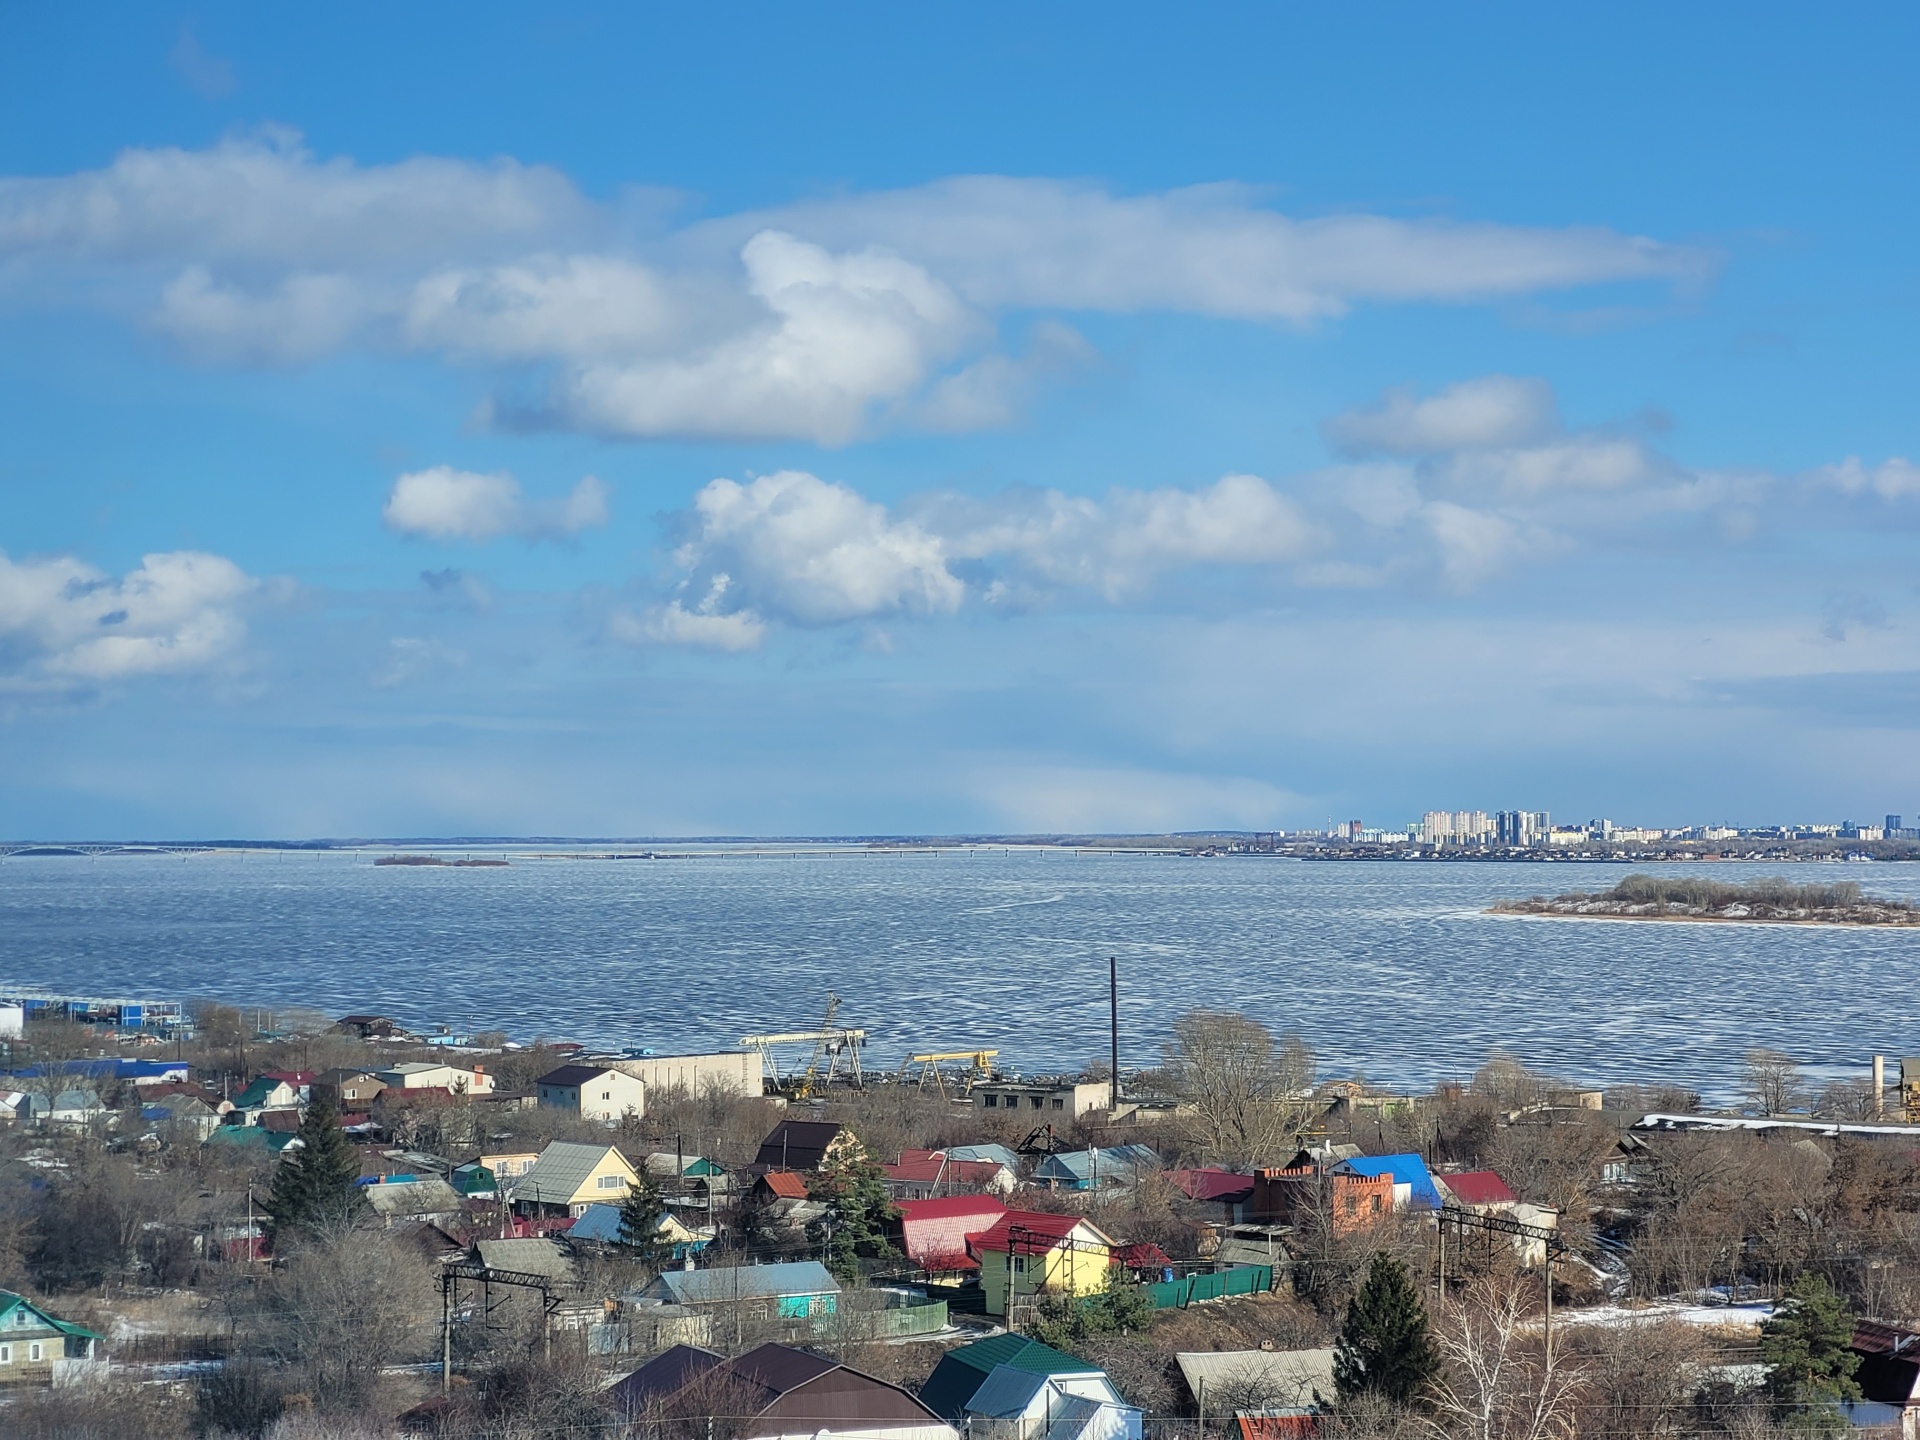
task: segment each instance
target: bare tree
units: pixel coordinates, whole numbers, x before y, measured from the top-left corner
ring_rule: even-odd
[[[1507,1278],[1489,1278],[1470,1285],[1448,1312],[1436,1333],[1447,1367],[1434,1393],[1435,1431],[1451,1440],[1543,1440],[1563,1433],[1571,1423],[1580,1375],[1543,1344],[1542,1333],[1529,1314],[1523,1286]]]
[[[1283,1160],[1317,1109],[1310,1094],[1316,1068],[1313,1054],[1297,1035],[1288,1034],[1277,1042],[1266,1026],[1238,1012],[1199,1009],[1187,1012],[1173,1023],[1173,1038],[1163,1048],[1164,1074],[1176,1098],[1192,1109],[1199,1151],[1210,1161],[1273,1164]]]
[[[1805,1108],[1807,1091],[1797,1063],[1783,1052],[1757,1047],[1746,1051],[1744,1074],[1746,1093],[1751,1108],[1763,1115],[1783,1115]]]

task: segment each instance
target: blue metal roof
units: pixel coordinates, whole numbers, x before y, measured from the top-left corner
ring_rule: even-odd
[[[1411,1202],[1415,1207],[1436,1210],[1442,1209],[1443,1201],[1422,1157],[1413,1153],[1384,1156],[1356,1157],[1337,1162],[1331,1169],[1372,1178],[1390,1175],[1396,1184],[1409,1185]]]

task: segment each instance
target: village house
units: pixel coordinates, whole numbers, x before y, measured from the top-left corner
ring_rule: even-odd
[[[783,1120],[762,1140],[753,1167],[761,1171],[778,1170],[808,1172],[817,1170],[830,1159],[864,1153],[860,1141],[848,1127],[832,1121]]]
[[[229,1114],[241,1117],[236,1123],[256,1125],[263,1114],[272,1111],[298,1112],[304,1101],[301,1087],[286,1076],[262,1074],[249,1083],[239,1094],[233,1097]]]
[[[1121,1146],[1060,1151],[1042,1158],[1033,1168],[1032,1181],[1056,1190],[1090,1191],[1135,1184],[1144,1176],[1157,1172],[1163,1165],[1158,1153],[1145,1144],[1128,1144]]]
[[[1218,1207],[1217,1218],[1225,1225],[1239,1224],[1247,1219],[1255,1184],[1254,1175],[1212,1167],[1170,1170],[1166,1178],[1190,1200],[1203,1207]]]
[[[1841,1409],[1855,1429],[1880,1431],[1903,1440],[1920,1440],[1920,1332],[1867,1321],[1857,1321],[1849,1348],[1858,1358],[1858,1366],[1853,1377],[1861,1392],[1860,1400],[1841,1404]]]
[[[450,1093],[478,1096],[490,1093],[494,1090],[494,1077],[476,1065],[470,1070],[448,1064],[433,1062],[407,1062],[377,1072],[377,1077],[388,1089],[409,1090],[442,1090]]]
[[[1264,1167],[1255,1171],[1253,1192],[1244,1211],[1248,1223],[1269,1226],[1300,1226],[1318,1220],[1329,1225],[1335,1235],[1345,1235],[1367,1227],[1394,1211],[1394,1182],[1390,1175],[1371,1176],[1333,1169],[1302,1155],[1287,1167]]]
[[[836,1313],[841,1289],[838,1281],[817,1260],[786,1263],[663,1271],[638,1293],[644,1298],[687,1307],[742,1306],[750,1314],[767,1318],[810,1319]]]
[[[1176,1362],[1198,1416],[1213,1417],[1226,1414],[1263,1423],[1241,1427],[1241,1434],[1263,1440],[1310,1436],[1316,1432],[1318,1419],[1336,1395],[1333,1378],[1334,1352],[1331,1348],[1299,1350],[1237,1350],[1176,1353]]]
[[[625,1116],[642,1116],[645,1112],[645,1086],[640,1080],[612,1067],[571,1063],[539,1076],[536,1086],[539,1107],[562,1110],[586,1120],[615,1124]]]
[[[190,1135],[194,1140],[204,1141],[221,1122],[220,1112],[213,1105],[196,1095],[184,1093],[171,1093],[142,1104],[142,1119],[145,1124],[161,1127],[163,1132]]]
[[[396,1175],[377,1177],[362,1182],[363,1190],[375,1214],[390,1227],[397,1221],[450,1223],[458,1219],[463,1207],[462,1196],[446,1180],[436,1175]]]
[[[343,1017],[330,1028],[330,1033],[341,1034],[364,1040],[402,1040],[411,1038],[408,1032],[390,1017],[367,1014],[357,1014]]]
[[[1523,1202],[1498,1174],[1490,1170],[1440,1174],[1433,1178],[1452,1207],[1483,1216],[1499,1216],[1539,1230],[1553,1230],[1558,1228],[1559,1212],[1551,1208]],[[1548,1242],[1542,1237],[1517,1234],[1510,1237],[1522,1264],[1530,1267],[1545,1263]]]
[[[903,1151],[899,1162],[880,1166],[890,1194],[897,1199],[919,1199],[945,1195],[991,1193],[1004,1197],[1012,1194],[1018,1183],[1015,1173],[1004,1164],[992,1159],[966,1160],[953,1158],[946,1151],[909,1149]]]
[[[610,1204],[596,1203],[591,1205],[563,1232],[569,1242],[602,1247],[620,1246],[627,1243],[622,1234],[621,1207]],[[657,1242],[668,1248],[668,1257],[676,1263],[705,1248],[712,1236],[700,1234],[670,1214],[661,1216],[656,1233]]]
[[[46,1309],[16,1293],[0,1290],[0,1387],[45,1386],[68,1382],[97,1369],[104,1369],[103,1337],[77,1324],[61,1320]]]
[[[624,1155],[615,1147],[556,1141],[548,1145],[534,1165],[511,1185],[510,1196],[515,1212],[530,1218],[579,1217],[591,1203],[602,1202],[618,1204],[624,1201],[629,1190],[638,1184],[638,1174]]]
[[[111,1114],[96,1092],[90,1089],[74,1088],[60,1091],[53,1096],[44,1120],[48,1125],[83,1129],[105,1119]]]
[[[986,1231],[1009,1212],[1003,1203],[991,1195],[962,1195],[895,1201],[896,1219],[893,1223],[893,1240],[912,1266],[931,1275],[971,1274],[979,1270],[979,1263],[969,1249],[969,1242]]]
[[[1103,1369],[1018,1334],[1003,1334],[956,1348],[943,1356],[921,1389],[922,1403],[971,1435],[998,1436],[1011,1440],[1118,1440],[1142,1434],[1141,1411],[1127,1405]]]
[[[980,1267],[982,1291],[989,1314],[1006,1317],[1009,1305],[1039,1294],[1087,1295],[1104,1287],[1112,1260],[1113,1242],[1083,1217],[1013,1209],[970,1242]]]
[[[539,1152],[494,1152],[477,1155],[473,1162],[489,1171],[502,1183],[510,1182],[524,1176],[540,1158]]]
[[[338,1113],[365,1112],[386,1087],[386,1083],[374,1072],[348,1067],[337,1067],[321,1073],[315,1077],[312,1088],[315,1093],[324,1093]]]
[[[1032,1080],[992,1080],[976,1083],[972,1090],[972,1102],[977,1109],[985,1111],[1012,1112],[1038,1120],[1057,1121],[1079,1118],[1091,1112],[1109,1109],[1111,1102],[1111,1087],[1108,1082],[1067,1079]]]
[[[609,1392],[622,1418],[632,1423],[664,1416],[697,1419],[725,1403],[740,1413],[729,1429],[740,1440],[763,1440],[767,1437],[831,1435],[836,1440],[956,1440],[956,1431],[905,1390],[809,1352],[769,1343],[733,1359],[685,1344],[674,1346],[615,1384]]]

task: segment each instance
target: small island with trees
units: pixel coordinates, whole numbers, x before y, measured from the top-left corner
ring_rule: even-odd
[[[1781,878],[1767,878],[1736,885],[1699,877],[1661,877],[1633,873],[1604,893],[1572,892],[1553,897],[1499,901],[1487,910],[1492,914],[1605,919],[1711,921],[1787,924],[1833,924],[1875,926],[1920,926],[1920,907],[1910,902],[1864,895],[1858,883],[1797,884]]]

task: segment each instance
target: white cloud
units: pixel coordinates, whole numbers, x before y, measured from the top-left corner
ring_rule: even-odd
[[[705,597],[690,611],[679,596],[638,616],[624,610],[613,615],[609,629],[615,638],[627,643],[678,646],[736,653],[757,649],[764,638],[765,622],[752,610],[725,611],[721,606],[731,585],[731,578],[724,574],[714,575]]]
[[[929,502],[930,521],[947,536],[951,553],[960,558],[1001,561],[1049,584],[1087,587],[1116,600],[1162,571],[1186,566],[1275,564],[1299,558],[1321,545],[1324,536],[1295,502],[1257,476],[1230,475],[1201,490],[1114,488],[1101,500],[1053,491],[1012,490],[980,501],[938,496]]]
[[[1322,429],[1331,443],[1346,453],[1417,455],[1528,444],[1554,435],[1560,429],[1552,389],[1544,380],[1492,375],[1454,384],[1422,399],[1409,389],[1392,390],[1375,405],[1347,411],[1327,421]]]
[[[885,508],[850,489],[803,472],[783,471],[741,484],[726,478],[713,480],[695,496],[696,532],[682,549],[680,560],[691,572],[729,576],[746,598],[806,624],[823,624],[907,610],[941,614],[958,608],[965,590],[949,571],[942,541],[911,521],[896,520]]]
[[[259,584],[224,557],[194,552],[148,554],[139,567],[116,580],[71,556],[14,561],[0,553],[0,671],[31,684],[57,684],[83,680],[100,681],[205,668],[232,650],[245,632],[240,609]]]
[[[442,465],[398,476],[383,510],[384,523],[398,533],[439,540],[484,542],[510,534],[532,539],[566,536],[606,524],[608,518],[607,487],[594,476],[583,477],[566,497],[553,500],[527,500],[514,476],[504,472],[483,474]]]
[[[484,164],[432,156],[364,167],[344,157],[321,162],[289,131],[270,131],[258,137],[229,139],[207,150],[127,149],[104,169],[51,178],[0,177],[0,255],[200,264],[231,262],[302,269],[347,267],[358,271],[439,257],[546,247],[556,240],[589,238],[603,230],[604,221],[567,178],[548,168],[504,159]]]
[[[1562,544],[1551,532],[1504,515],[1477,510],[1445,501],[1432,501],[1422,507],[1422,517],[1440,556],[1443,581],[1449,590],[1462,591],[1474,589],[1519,562],[1544,558],[1558,550]]]
[[[218,282],[204,266],[190,266],[164,288],[151,323],[202,356],[213,359],[279,364],[305,363],[334,352],[355,336],[375,312],[374,302],[357,281],[341,275],[301,273],[288,276],[264,292],[250,293],[235,285]]]
[[[1449,460],[1444,473],[1452,483],[1488,483],[1513,496],[1540,496],[1555,492],[1616,492],[1647,485],[1674,475],[1676,468],[1660,461],[1637,439],[1583,433],[1528,447],[1455,455]]]
[[[670,280],[653,268],[624,258],[576,255],[535,257],[519,264],[441,270],[419,281],[407,299],[402,324],[406,341],[417,348],[446,350],[457,355],[501,359],[583,359],[627,355],[674,340],[686,323]]]
[[[433,354],[462,362],[544,369],[503,377],[503,394],[551,386],[532,404],[494,400],[483,415],[625,437],[800,438],[841,445],[884,423],[954,430],[1011,424],[1047,378],[1086,359],[1087,343],[1048,320],[1021,359],[994,346],[997,311],[1166,310],[1245,319],[1307,321],[1365,302],[1462,301],[1616,280],[1681,279],[1700,270],[1699,254],[1604,230],[1562,230],[1348,215],[1306,220],[1279,214],[1242,187],[1216,186],[1129,197],[1053,180],[976,177],[722,218],[679,229],[635,222],[639,201],[599,204],[548,167],[421,157],[381,166],[317,157],[284,131],[199,149],[128,149],[104,169],[50,178],[0,177],[0,284],[36,303],[110,307],[135,315],[204,357],[240,363],[296,364],[355,347]]]
[[[692,354],[642,362],[587,365],[577,369],[560,389],[559,412],[584,428],[628,436],[805,437],[827,444],[844,444],[861,432],[875,403],[907,398],[943,362],[986,333],[983,323],[943,285],[918,267],[873,249],[837,255],[775,230],[756,234],[741,251],[748,291],[770,312],[771,320]]]
[[[1875,466],[1864,465],[1857,457],[1850,456],[1840,463],[1824,467],[1815,473],[1819,481],[1850,495],[1873,494],[1890,501],[1920,497],[1920,466],[1901,457],[1892,457]]]
[[[1301,220],[1264,208],[1246,186],[1210,185],[1129,198],[1059,180],[970,175],[903,190],[799,205],[713,224],[723,234],[745,224],[777,224],[829,244],[880,242],[944,275],[976,305],[1113,311],[1161,309],[1232,317],[1300,321],[1338,315],[1358,301],[1469,300],[1622,280],[1677,279],[1700,273],[1701,253],[1599,228],[1552,229],[1350,215]]]

